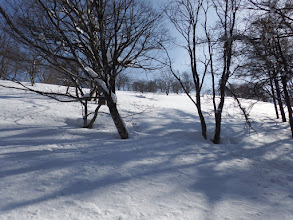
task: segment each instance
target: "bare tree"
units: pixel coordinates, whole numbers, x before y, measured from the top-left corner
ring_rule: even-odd
[[[8,80],[11,79],[15,79],[20,76],[21,72],[25,72],[25,65],[24,65],[27,58],[27,54],[21,51],[21,49],[19,45],[12,39],[10,37],[2,28],[0,31],[0,79]]]
[[[278,23],[283,25],[286,26],[287,30],[285,35],[282,36],[292,36],[293,32],[293,17],[292,19],[293,11],[293,2],[290,0],[249,0],[249,2],[253,5],[252,10],[262,11],[261,15],[262,14],[270,14],[270,15],[274,14],[274,18],[278,20]]]
[[[214,65],[213,58],[213,50],[211,42],[211,36],[206,27],[206,36],[208,40],[210,59],[210,71],[212,75],[213,93],[213,102],[215,118],[215,131],[213,141],[216,145],[220,143],[221,128],[222,114],[224,106],[225,98],[225,92],[226,88],[229,78],[233,75],[234,69],[232,60],[234,56],[235,45],[235,41],[237,38],[237,30],[236,28],[238,16],[237,14],[241,7],[241,0],[212,0],[212,5],[218,17],[217,28],[219,30],[219,34],[217,41],[220,46],[221,50],[221,62],[220,60],[221,68],[219,76],[220,77],[219,86],[219,101],[217,101],[216,92],[216,68],[212,65]]]
[[[293,115],[291,102],[292,98],[289,89],[290,82],[293,78],[292,65],[293,67],[292,60],[293,55],[291,50],[292,44],[293,31],[292,27],[293,21],[291,17],[293,12],[292,2],[287,0],[281,1],[266,1],[260,2],[250,0],[254,7],[253,9],[259,11],[259,16],[253,24],[255,28],[256,25],[260,31],[256,33],[261,33],[259,37],[255,39],[254,45],[260,44],[263,50],[258,53],[258,59],[265,60],[266,65],[269,70],[269,79],[274,82],[278,101],[283,121],[286,121],[285,114],[282,104],[282,96],[284,97],[284,101],[286,104],[288,112],[288,118],[291,130],[291,134],[293,138]]]
[[[118,75],[116,79],[116,86],[118,90],[122,90],[121,89],[125,90],[127,88],[127,84],[131,83],[130,82],[130,79],[126,74],[122,73]]]
[[[222,112],[224,107],[226,86],[236,67],[231,59],[234,57],[234,42],[237,40],[236,25],[238,17],[237,14],[241,7],[241,0],[213,0],[209,1],[197,0],[173,0],[166,11],[167,16],[183,39],[184,43],[182,46],[188,53],[189,57],[189,62],[193,87],[195,92],[195,100],[190,94],[191,85],[184,83],[184,77],[180,77],[173,69],[171,60],[169,56],[169,66],[174,76],[180,83],[184,91],[195,105],[197,109],[201,123],[202,136],[207,139],[207,129],[204,115],[202,110],[201,99],[201,93],[207,74],[210,74],[212,87],[214,113],[215,119],[215,129],[213,141],[216,145],[220,143]],[[216,82],[220,82],[218,86]]]
[[[119,134],[122,139],[128,138],[128,132],[122,119],[118,111],[115,93],[116,87],[116,78],[124,69],[130,67],[143,68],[149,68],[153,67],[153,61],[160,43],[164,40],[163,30],[160,25],[160,13],[156,12],[147,2],[136,0],[70,0],[66,1],[60,0],[35,0],[25,1],[24,5],[18,1],[20,8],[14,9],[13,7],[7,8],[0,7],[0,12],[12,30],[11,32],[15,37],[36,50],[46,58],[47,62],[61,69],[66,78],[71,79],[77,90],[78,98],[84,97],[82,87],[79,83],[84,81],[92,85],[92,91],[99,90],[101,95],[105,98],[111,115]],[[72,62],[76,64],[79,69],[69,70],[63,64]]]
[[[180,84],[176,79],[172,81],[172,86],[171,84],[172,92],[173,92],[177,94],[181,93],[182,91],[182,89]]]
[[[192,78],[196,95],[195,99],[191,96],[188,88],[186,88],[179,74],[173,68],[171,60],[169,56],[169,67],[171,72],[174,76],[180,83],[184,91],[190,99],[195,105],[200,119],[202,136],[207,140],[207,128],[205,119],[203,114],[200,95],[205,77],[207,70],[205,67],[203,72],[201,71],[198,64],[199,63],[198,56],[198,43],[199,38],[197,33],[200,25],[200,13],[202,10],[203,0],[175,0],[170,2],[165,12],[171,22],[177,31],[183,38],[184,42],[181,46],[188,52],[191,72],[191,78]]]
[[[181,74],[180,75],[180,80],[181,80],[184,87],[186,91],[186,92],[190,93],[193,89],[194,88],[193,81],[191,77],[191,73],[190,75],[187,71],[185,71]]]
[[[134,81],[132,84],[132,89],[133,91],[137,91],[142,93],[146,92],[146,81],[144,80],[137,80],[139,81]]]
[[[158,89],[161,91],[159,92],[166,93],[166,95],[169,95],[170,92],[174,81],[174,76],[168,71],[163,71],[159,74],[161,75],[156,79]]]
[[[279,66],[276,61],[274,57],[275,49],[275,40],[273,32],[277,29],[267,16],[263,18],[259,16],[253,20],[249,29],[246,44],[246,55],[248,58],[248,65],[247,69],[249,74],[245,76],[250,76],[252,81],[261,82],[268,87],[267,91],[271,94],[274,102],[276,114],[278,119],[278,110],[277,105],[278,105],[281,115],[283,122],[286,122],[285,111],[284,112],[282,93],[279,77]]]

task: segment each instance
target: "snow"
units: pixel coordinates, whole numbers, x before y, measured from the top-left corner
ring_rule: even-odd
[[[41,41],[45,41],[46,39],[46,38],[44,34],[45,33],[41,33],[39,34],[39,38]]]
[[[82,34],[84,34],[84,32],[81,28],[77,27],[76,26],[76,30]]]
[[[113,101],[113,102],[117,104],[117,97],[112,91],[111,93],[111,97]]]
[[[104,81],[102,80],[97,78],[98,76],[98,74],[93,70],[89,67],[85,67],[85,69],[89,74],[91,76],[94,78],[95,82],[97,82],[99,86],[101,86],[105,93],[106,92],[108,94],[109,94],[109,90],[106,85]]]
[[[257,102],[251,110],[250,115],[257,133],[248,130],[233,100],[228,98],[223,113],[223,139],[221,145],[215,145],[201,137],[199,119],[192,103],[183,95],[143,94],[118,91],[119,109],[130,133],[130,139],[121,141],[106,107],[102,106],[95,126],[92,130],[82,128],[81,107],[78,103],[60,103],[33,93],[0,87],[0,219],[85,219],[167,219],[197,219],[201,220],[230,219],[293,219],[293,142],[290,136],[288,123],[282,123],[274,118],[274,109],[271,103]],[[209,96],[205,96],[203,104],[211,137],[213,124],[212,109],[208,107],[212,101]],[[66,87],[37,84],[35,89],[66,91]],[[244,106],[248,109],[249,104],[255,101],[245,100]],[[0,84],[10,85],[9,81],[0,81]],[[95,110],[95,104],[89,108]]]
[[[108,50],[106,56],[107,54],[107,60],[109,64],[112,62],[112,55],[110,51],[111,50]]]
[[[98,74],[93,70],[89,67],[85,67],[85,69],[89,74],[91,77],[96,78],[98,77]]]

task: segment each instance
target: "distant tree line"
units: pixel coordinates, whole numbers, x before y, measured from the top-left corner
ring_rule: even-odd
[[[167,95],[171,93],[179,94],[184,92],[181,85],[180,84],[170,73],[166,72],[158,74],[158,76],[153,79],[132,79],[126,75],[122,74],[118,76],[116,82],[117,90],[121,90],[134,91],[143,93],[147,92],[152,93],[163,93]],[[192,80],[188,77],[190,77],[188,73],[184,72],[180,75],[182,75],[184,85],[188,88],[189,92],[191,92],[193,88],[192,84]]]

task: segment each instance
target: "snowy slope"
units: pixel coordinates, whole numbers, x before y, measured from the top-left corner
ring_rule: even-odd
[[[272,104],[259,102],[253,106],[250,115],[254,121],[253,125],[257,133],[248,130],[233,101],[228,99],[223,121],[223,144],[215,145],[201,137],[199,121],[193,104],[183,95],[173,95],[143,94],[128,92],[118,92],[118,102],[121,113],[130,131],[130,140],[120,140],[106,107],[102,108],[94,129],[90,130],[81,128],[81,106],[77,103],[61,103],[32,93],[0,87],[0,219],[118,219],[185,219],[293,219],[293,141],[290,137],[288,124],[274,119],[274,110]],[[205,97],[204,103],[210,134],[213,130],[209,97]],[[42,89],[63,89],[60,87],[45,85],[36,85]],[[254,101],[245,100],[247,106]]]

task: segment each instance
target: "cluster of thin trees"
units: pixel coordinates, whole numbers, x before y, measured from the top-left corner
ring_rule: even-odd
[[[293,81],[293,61],[292,63],[293,53],[292,47],[293,39],[293,1],[268,1],[264,2],[260,1],[251,1],[256,11],[261,11],[263,12],[262,16],[256,17],[251,21],[251,25],[246,37],[247,53],[247,75],[254,81],[264,85],[263,88],[265,89],[272,99],[274,104],[277,118],[281,117],[283,122],[289,121],[292,135],[293,138],[293,117],[292,112],[293,102],[293,89],[292,85]]]
[[[189,56],[191,69],[196,93],[195,98],[185,91],[196,107],[201,123],[203,137],[207,138],[207,127],[204,112],[202,111],[201,94],[205,82],[210,82],[212,87],[215,127],[213,142],[217,144],[220,143],[221,125],[223,109],[227,92],[236,99],[249,125],[249,118],[239,100],[238,95],[240,86],[235,86],[235,81],[245,81],[244,85],[255,85],[254,88],[261,88],[269,93],[274,101],[278,100],[280,112],[284,110],[284,102],[288,113],[286,117],[290,124],[292,137],[293,137],[292,98],[292,86],[290,90],[292,79],[292,34],[292,20],[293,5],[291,1],[273,0],[262,1],[252,0],[225,0],[221,1],[215,0],[208,1],[204,0],[186,0],[182,1],[172,1],[166,9],[166,14],[173,25],[182,38],[181,46],[186,50]],[[179,77],[173,69],[171,58],[169,56],[169,69],[180,82]],[[234,85],[230,82],[234,80]],[[278,108],[275,103],[277,113]]]
[[[247,121],[249,119],[238,98],[243,96],[254,87],[256,92],[252,96],[262,96],[261,100],[268,99],[274,102],[277,117],[281,116],[283,121],[289,121],[293,138],[292,93],[292,71],[293,3],[289,0],[171,0],[164,7],[154,5],[151,1],[132,0],[2,0],[0,7],[1,23],[0,45],[0,79],[20,80],[27,79],[33,84],[37,81],[65,85],[75,88],[73,93],[68,90],[65,94],[38,92],[61,101],[79,101],[83,107],[84,127],[92,127],[101,105],[106,103],[121,138],[125,139],[129,137],[128,131],[118,110],[115,92],[130,83],[123,73],[128,69],[143,69],[147,71],[160,70],[163,74],[155,80],[144,82],[138,81],[132,82],[132,89],[140,91],[153,91],[157,90],[167,93],[184,91],[194,104],[200,120],[202,136],[207,139],[209,136],[204,112],[202,108],[202,92],[207,90],[211,91],[214,114],[214,133],[211,139],[215,144],[221,143],[221,129],[222,117],[226,95],[234,96]],[[173,66],[175,57],[170,56],[170,45],[181,47],[186,53],[186,62],[189,66],[190,71],[183,74]],[[88,113],[88,102],[93,99],[99,99],[94,114]],[[85,89],[91,89],[88,94]]]

